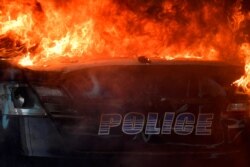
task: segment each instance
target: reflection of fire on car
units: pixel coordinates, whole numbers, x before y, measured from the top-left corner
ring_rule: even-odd
[[[52,71],[36,71],[21,69],[2,63],[1,68],[1,82],[0,86],[2,119],[1,120],[1,140],[4,150],[11,153],[29,156],[50,157],[54,156],[77,157],[101,157],[105,155],[120,156],[134,155],[139,156],[176,155],[180,154],[191,155],[196,155],[200,157],[215,157],[242,151],[247,145],[247,130],[249,115],[248,106],[248,96],[230,84],[243,74],[244,70],[240,67],[220,62],[178,61],[167,61],[159,60],[143,61],[118,59],[120,60],[96,61]]]

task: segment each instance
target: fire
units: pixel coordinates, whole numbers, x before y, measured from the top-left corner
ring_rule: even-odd
[[[239,87],[243,88],[243,90],[249,94],[250,94],[250,43],[244,43],[241,47],[241,55],[244,55],[245,59],[245,75],[243,76],[238,80],[233,83]]]
[[[236,63],[246,62],[246,75],[236,82],[237,86],[242,86],[247,89],[250,78],[250,59],[249,55],[250,31],[250,13],[246,6],[250,7],[248,0],[241,0],[229,1],[225,0],[197,1],[192,0],[188,1],[164,0],[140,0],[136,1],[130,0],[71,0],[67,1],[57,0],[0,0],[0,58],[8,59],[12,62],[25,66],[29,66],[29,68],[55,66],[63,66],[84,61],[91,58],[97,59],[117,57],[128,57],[133,58],[143,55],[149,57],[156,57],[169,60],[178,58],[208,60],[221,60]]]
[[[24,57],[23,57],[19,60],[19,64],[23,66],[32,66],[33,64],[33,62],[30,57],[29,52],[28,55]]]

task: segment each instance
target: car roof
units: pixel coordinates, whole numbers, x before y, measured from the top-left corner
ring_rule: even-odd
[[[133,68],[136,67],[146,67],[150,70],[149,68],[163,70],[168,69],[174,72],[178,73],[189,74],[199,76],[204,76],[202,75],[218,77],[224,80],[229,83],[239,78],[244,74],[244,65],[237,65],[221,61],[212,61],[190,60],[174,60],[154,59],[150,59],[150,61],[147,59],[142,59],[142,61],[138,61],[137,59],[110,59],[108,60],[96,60],[88,61],[81,63],[73,63],[66,67],[53,69],[47,68],[37,69],[39,70],[33,69],[26,69],[25,75],[28,79],[39,83],[40,82],[47,81],[55,84],[60,83],[60,79],[66,78],[72,74],[70,73],[79,72],[82,70],[87,70],[93,68],[106,68],[104,67],[113,68],[121,68],[128,69],[128,65]]]
[[[63,63],[62,65],[58,66],[38,66],[26,67],[22,67],[18,65],[14,65],[7,61],[0,61],[0,70],[10,69],[23,70],[42,72],[61,72],[66,73],[87,68],[97,67],[108,66],[143,66],[154,65],[175,66],[196,66],[204,67],[202,66],[213,67],[223,67],[227,68],[229,67],[243,70],[244,72],[244,64],[238,63],[239,64],[229,62],[221,61],[210,61],[195,59],[196,60],[190,59],[180,59],[168,60],[161,58],[152,58],[148,59],[147,57],[141,57],[137,58],[121,58],[99,59],[92,59],[80,62],[81,63]],[[142,58],[141,60],[139,59]]]
[[[78,63],[70,65],[59,70],[64,72],[65,73],[71,72],[77,70],[88,68],[106,66],[142,66],[155,65],[174,66],[200,66],[219,67],[223,67],[227,68],[229,67],[236,68],[244,70],[244,64],[235,64],[222,61],[210,61],[198,60],[194,60],[180,59],[176,60],[156,59],[150,59],[150,61],[138,61],[138,59],[111,59],[107,60],[97,60],[87,61],[82,63]]]

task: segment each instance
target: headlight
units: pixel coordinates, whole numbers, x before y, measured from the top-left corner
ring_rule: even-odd
[[[44,116],[47,114],[46,113],[42,106],[41,106],[38,98],[31,88],[27,85],[23,84],[2,83],[1,85],[0,83],[0,98],[1,96],[0,108],[2,112],[2,115],[13,115],[40,116]]]

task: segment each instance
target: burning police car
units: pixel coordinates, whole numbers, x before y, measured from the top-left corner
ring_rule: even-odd
[[[1,132],[2,154],[22,155],[34,157],[72,157],[96,159],[106,157],[113,158],[130,156],[147,158],[146,157],[191,156],[206,158],[212,158],[229,155],[247,150],[248,145],[249,97],[231,84],[244,73],[244,68],[220,62],[182,61],[149,60],[142,58],[138,60],[115,60],[88,62],[84,64],[76,65],[58,70],[44,71],[37,71],[17,68],[3,62],[1,66],[1,82],[0,86],[1,102]]]

